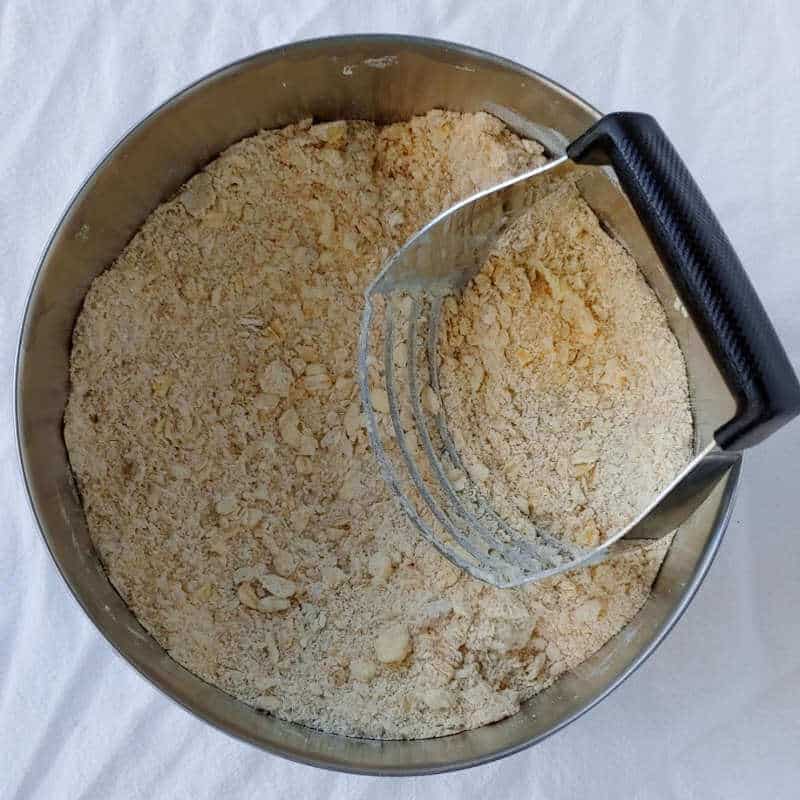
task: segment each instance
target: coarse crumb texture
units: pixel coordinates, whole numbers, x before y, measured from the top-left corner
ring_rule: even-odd
[[[364,289],[384,258],[421,224],[457,198],[544,161],[538,144],[521,140],[488,114],[434,113],[382,128],[363,122],[305,123],[255,135],[231,147],[152,214],[112,267],[94,281],[76,324],[71,365],[72,389],[65,417],[65,438],[86,511],[91,536],[111,581],[141,622],[176,660],[201,677],[260,709],[327,731],[369,737],[420,738],[472,728],[514,713],[522,702],[591,654],[633,617],[645,600],[666,545],[639,548],[604,564],[515,590],[496,590],[465,576],[422,541],[389,496],[369,448],[354,380],[356,339]],[[557,361],[598,375],[600,354],[621,353],[618,368],[603,362],[597,403],[616,402],[615,382],[644,380],[647,344],[625,339],[639,330],[657,334],[652,357],[675,359],[675,345],[636,271],[566,190],[551,202],[586,223],[572,258],[563,264],[546,243],[531,251],[540,261],[524,268],[538,314],[547,314]],[[609,328],[607,344],[580,341],[574,348],[557,315],[578,313],[545,292],[547,269],[587,304],[599,332],[617,302],[641,316],[623,287],[650,305],[643,326]],[[534,319],[503,295],[520,329],[512,335],[542,363],[551,364]],[[611,253],[623,284],[610,297],[596,297],[601,283],[590,276]],[[601,487],[614,432],[605,432],[597,459],[587,461]],[[627,448],[679,448],[679,442],[653,442],[627,441]],[[464,434],[474,421],[464,403]],[[488,401],[494,380],[489,372],[483,391]],[[458,394],[459,367],[448,384]],[[622,493],[625,510],[639,501]],[[493,445],[475,437],[476,452]],[[580,392],[598,383],[586,376]],[[551,411],[560,402],[539,398]],[[535,369],[508,379],[520,382]]]
[[[608,236],[570,179],[553,186],[506,232],[482,270],[458,299],[450,298],[445,305],[440,367],[441,397],[470,474],[504,518],[530,520],[537,528],[585,547],[593,547],[632,520],[663,490],[685,465],[691,453],[693,430],[684,360],[658,301],[624,247]]]

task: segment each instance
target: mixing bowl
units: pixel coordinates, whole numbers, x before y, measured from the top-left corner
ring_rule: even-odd
[[[645,606],[632,622],[592,657],[525,704],[516,716],[479,729],[437,739],[412,741],[371,741],[326,734],[261,713],[206,683],[178,665],[140,625],[108,581],[92,546],[62,437],[62,418],[69,387],[68,363],[73,325],[91,281],[112,262],[147,216],[197,170],[232,143],[262,128],[275,128],[312,115],[316,121],[351,118],[389,123],[435,108],[495,113],[520,132],[536,136],[553,151],[599,119],[599,112],[567,90],[535,72],[490,54],[440,41],[405,37],[368,35],[314,40],[277,48],[230,65],[192,85],[153,112],[114,147],[79,190],[51,237],[35,277],[22,326],[16,370],[16,425],[22,468],[34,515],[57,566],[80,605],[116,650],[147,679],[190,711],[224,731],[271,752],[304,763],[347,771],[389,775],[423,773],[462,768],[504,756],[536,743],[571,722],[611,692],[654,651],[687,606],[710,565],[726,527],[739,474],[738,461],[676,537]],[[700,428],[716,424],[723,411],[713,374],[693,365],[698,346],[689,327],[667,302],[668,288],[660,286],[656,258],[634,227],[628,233],[637,259],[655,265],[648,277],[662,301],[688,360],[696,423]]]

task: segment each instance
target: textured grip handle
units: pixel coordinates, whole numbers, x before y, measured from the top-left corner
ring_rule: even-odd
[[[715,441],[725,450],[739,450],[757,444],[800,412],[800,385],[775,331],[732,246],[691,175],[656,120],[647,115],[629,112],[608,114],[568,146],[567,155],[577,163],[613,166],[621,183],[670,274],[679,295],[701,333],[738,405],[735,417],[715,431]]]

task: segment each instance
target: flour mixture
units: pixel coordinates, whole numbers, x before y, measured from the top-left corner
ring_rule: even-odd
[[[636,614],[646,598],[667,544],[645,546],[607,563],[515,590],[495,590],[462,574],[421,539],[390,498],[369,448],[354,378],[356,341],[365,288],[387,256],[421,225],[454,200],[544,162],[539,144],[519,139],[488,114],[435,113],[382,128],[363,122],[306,123],[256,135],[229,148],[150,217],[113,266],[93,283],[75,329],[65,436],[95,546],[112,582],[147,630],[187,669],[259,709],[327,731],[368,737],[417,738],[451,733],[500,719],[600,647]],[[606,235],[566,183],[534,208],[545,227],[539,238],[509,242],[467,291],[464,301],[475,309],[449,318],[443,373],[451,428],[464,438],[476,476],[487,481],[496,501],[542,520],[566,514],[576,538],[592,542],[690,455],[691,423],[683,361],[660,308],[627,254]]]
[[[594,547],[635,518],[669,485],[690,458],[693,431],[684,362],[658,302],[627,252],[604,232],[573,182],[561,181],[506,231],[482,270],[461,295],[446,302],[439,378],[450,425],[456,432],[471,476],[489,495],[493,507],[508,521],[520,516],[558,537],[564,536],[585,548]]]

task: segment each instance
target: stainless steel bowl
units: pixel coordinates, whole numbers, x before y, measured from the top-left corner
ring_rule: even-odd
[[[16,423],[21,462],[32,508],[52,556],[75,597],[103,635],[142,675],[187,709],[222,730],[278,755],[309,764],[347,771],[388,775],[415,774],[462,768],[504,756],[534,744],[568,724],[612,691],[653,652],[685,609],[709,567],[726,527],[739,474],[738,463],[676,537],[645,607],[627,628],[587,661],[527,703],[515,717],[472,731],[433,740],[380,742],[330,735],[282,721],[250,708],[183,669],[144,631],[107,579],[93,549],[70,469],[62,435],[62,420],[69,384],[68,363],[72,328],[90,282],[111,263],[152,210],[202,166],[230,144],[262,128],[275,128],[311,115],[318,120],[354,118],[386,122],[404,119],[435,107],[466,111],[491,110],[523,130],[529,120],[570,140],[599,118],[599,113],[580,98],[535,72],[490,54],[446,42],[406,37],[369,35],[314,40],[277,48],[235,63],[194,84],[158,108],[115,146],[78,191],[50,240],[35,277],[22,326],[16,370]]]

